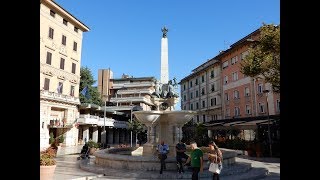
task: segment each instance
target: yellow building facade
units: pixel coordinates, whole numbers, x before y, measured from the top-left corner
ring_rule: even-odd
[[[76,120],[79,116],[78,105],[80,104],[79,95],[81,56],[83,32],[89,31],[89,28],[52,0],[41,0],[40,3],[40,148],[44,148],[49,146],[49,138],[51,133],[55,139],[63,134],[64,138],[63,145],[68,146],[76,145],[78,140],[78,130],[75,124]]]

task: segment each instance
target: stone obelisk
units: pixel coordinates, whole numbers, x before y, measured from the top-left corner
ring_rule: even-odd
[[[163,35],[161,41],[161,66],[160,83],[163,84],[167,84],[169,80],[168,65],[168,43],[167,34],[168,30],[165,26],[161,29],[163,33]]]

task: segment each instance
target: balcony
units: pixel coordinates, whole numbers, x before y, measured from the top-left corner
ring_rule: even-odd
[[[123,94],[150,94],[150,96],[153,92],[152,90],[148,89],[134,89],[130,90],[118,90],[117,93],[118,95]]]
[[[120,89],[125,88],[140,87],[148,87],[155,86],[155,83],[151,82],[133,82],[131,83],[119,83],[113,84],[112,89]]]
[[[143,97],[122,97],[124,98],[120,97],[112,97],[110,100],[110,102],[119,103],[137,102],[142,102],[149,105],[153,105],[153,104],[149,98]]]
[[[109,127],[120,128],[127,128],[127,122],[125,121],[118,121],[110,118],[106,118],[105,122],[104,123],[104,118],[102,118],[98,116],[87,114],[81,114],[77,121],[79,125],[86,125],[84,124],[91,125],[104,126],[104,125]]]
[[[50,120],[50,123],[48,124],[49,126],[49,128],[71,128],[73,127],[73,123],[64,123],[63,121],[59,120]]]
[[[53,92],[49,92],[48,90],[40,90],[40,99],[44,99],[57,101],[67,103],[78,105],[80,104],[80,101],[78,97],[71,96],[57,93]]]

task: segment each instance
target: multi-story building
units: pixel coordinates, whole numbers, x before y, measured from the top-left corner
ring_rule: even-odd
[[[109,79],[113,79],[113,73],[110,68],[108,69],[99,69],[98,72],[98,90],[100,93],[101,98],[104,102],[109,101],[110,101],[111,95],[110,90],[112,86],[112,81]]]
[[[132,139],[133,145],[136,143],[136,134],[131,134],[128,128],[127,122],[131,120],[133,115],[132,112],[138,110],[151,110],[154,106],[151,100],[151,95],[155,90],[155,77],[147,77],[135,78],[123,74],[121,78],[113,78],[113,72],[109,69],[100,69],[98,72],[98,90],[106,106],[100,106],[92,104],[82,104],[79,106],[80,116],[77,121],[77,126],[79,130],[78,142],[83,143],[86,141],[91,140],[111,145],[126,144],[130,144]],[[106,136],[105,143],[102,137],[104,128],[106,131]]]
[[[248,49],[254,41],[258,40],[260,31],[258,29],[253,32],[238,41],[230,46],[230,48],[222,52],[212,59],[216,59],[220,61],[222,66],[221,76],[222,78],[222,109],[223,119],[237,118],[250,117],[262,116],[280,114],[280,94],[272,92],[272,88],[270,83],[265,83],[263,77],[259,76],[254,78],[247,76],[241,73],[241,62],[248,53]],[[267,95],[264,90],[271,90]],[[268,99],[269,103],[267,108],[267,96],[268,94]]]
[[[191,74],[181,80],[179,83],[181,86],[181,110],[189,110],[198,111],[197,115],[193,119],[193,123],[203,122],[203,123],[219,119],[221,119],[221,81],[220,77],[221,71],[220,66],[220,62],[214,59],[211,59],[194,69]]]
[[[248,50],[252,43],[258,41],[260,33],[258,29],[231,45],[230,48],[224,51],[220,51],[218,55],[204,63],[191,72],[193,73],[182,79],[180,83],[181,87],[181,109],[186,110],[194,110],[198,111],[198,115],[193,120],[194,123],[199,122],[205,123],[208,130],[209,138],[213,135],[212,131],[218,129],[231,129],[235,127],[243,131],[242,138],[249,140],[253,140],[255,130],[261,125],[265,125],[269,123],[270,119],[275,120],[279,119],[280,109],[280,94],[272,91],[272,87],[269,83],[265,83],[264,79],[261,75],[253,78],[241,73],[241,62],[248,53]],[[212,68],[215,74],[214,79],[210,79]],[[273,134],[279,137],[279,130],[275,130]],[[212,92],[213,89],[217,90]],[[215,98],[217,100],[211,100]],[[213,104],[214,106],[210,109]]]
[[[74,124],[79,116],[78,108],[76,107],[80,104],[79,97],[80,71],[83,32],[89,31],[88,27],[55,2],[51,0],[40,0],[40,147],[43,148],[49,146],[49,134],[53,134],[54,138],[63,134],[65,137],[64,145],[68,146],[77,144],[78,140],[78,131]]]

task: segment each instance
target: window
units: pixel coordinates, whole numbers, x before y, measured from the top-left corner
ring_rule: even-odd
[[[197,115],[197,123],[199,123],[199,115]]]
[[[212,116],[212,120],[217,120],[218,119],[218,115],[216,114]]]
[[[190,86],[191,88],[193,84],[191,80],[190,82]]]
[[[186,100],[186,96],[185,94],[183,98],[184,100],[185,102]]]
[[[205,89],[203,87],[202,90],[201,94],[204,95],[205,95]]]
[[[228,76],[225,76],[224,79],[224,84],[227,84],[228,82]]]
[[[65,45],[66,45],[66,36],[64,35],[62,35],[62,44]]]
[[[226,112],[225,115],[225,117],[230,117],[230,109],[228,107],[225,112]]]
[[[207,122],[206,121],[206,117],[207,116],[203,115],[203,123]]]
[[[76,51],[77,51],[77,43],[75,41],[73,44],[73,50]]]
[[[186,106],[184,106],[184,110],[186,110]]]
[[[199,93],[197,89],[196,92],[196,97],[199,97]]]
[[[54,33],[54,28],[53,30],[50,26],[49,29],[49,38],[53,39]]]
[[[241,60],[243,60],[249,53],[250,52],[246,51],[242,53],[241,53],[240,57],[241,55]]]
[[[68,21],[64,19],[63,20],[63,24],[67,26],[68,25]]]
[[[76,72],[76,64],[74,63],[72,63],[72,73],[75,74]]]
[[[217,101],[216,96],[215,98],[211,98],[211,106],[215,106],[217,103]]]
[[[225,101],[229,101],[229,97],[228,93],[225,93]]]
[[[239,92],[240,91],[236,90],[234,92],[234,99],[239,99],[240,97],[239,96]]]
[[[191,92],[190,95],[190,99],[194,98],[193,97],[193,92]]]
[[[198,85],[198,78],[196,78],[195,81],[195,85]]]
[[[259,84],[258,85],[258,93],[263,93],[263,84],[261,83]]]
[[[235,107],[234,110],[234,115],[236,116],[240,116],[240,108],[239,107]]]
[[[199,109],[199,104],[200,103],[196,102],[196,109]]]
[[[186,85],[184,84],[183,86],[183,90],[186,90]]]
[[[205,80],[204,75],[202,75],[201,80],[202,78],[202,84]]]
[[[265,113],[264,106],[264,104],[263,103],[259,103],[258,102],[259,106],[260,113]]]
[[[70,90],[70,96],[74,96],[74,94],[75,86],[71,85]]]
[[[55,16],[56,13],[54,11],[50,10],[50,14],[52,17],[56,17]]]
[[[42,122],[42,130],[44,127],[44,122]]]
[[[190,106],[190,110],[193,110],[193,103],[191,103]]]
[[[231,63],[232,65],[236,63],[237,63],[238,59],[238,57],[236,56],[232,58],[231,59]]]
[[[279,112],[280,112],[280,100],[278,98],[276,101],[276,111]]]
[[[250,105],[246,105],[246,114],[249,115],[251,114],[251,106]]]
[[[246,97],[250,96],[250,91],[249,87],[245,87],[245,95]]]
[[[232,75],[232,77],[233,81],[239,80],[238,79],[238,73],[237,72],[233,72]]]
[[[215,85],[213,83],[211,86],[211,91],[214,92],[215,90]]]
[[[60,61],[60,69],[64,70],[65,59],[63,58],[61,58]]]
[[[61,82],[60,81],[57,88],[57,92],[61,94],[62,94],[63,90],[63,83]]]
[[[44,88],[42,89],[46,90],[49,90],[50,84],[50,79],[46,78],[45,77],[44,84]]]
[[[205,108],[205,101],[202,101],[202,108]]]
[[[51,65],[52,55],[52,53],[48,52],[47,51],[47,55],[46,62],[47,64]]]
[[[225,61],[222,65],[222,69],[224,69],[228,67],[228,61]]]
[[[211,72],[210,77],[213,78],[214,78],[214,70],[211,70]]]
[[[74,27],[74,31],[77,32],[78,32],[78,28],[76,27]]]

